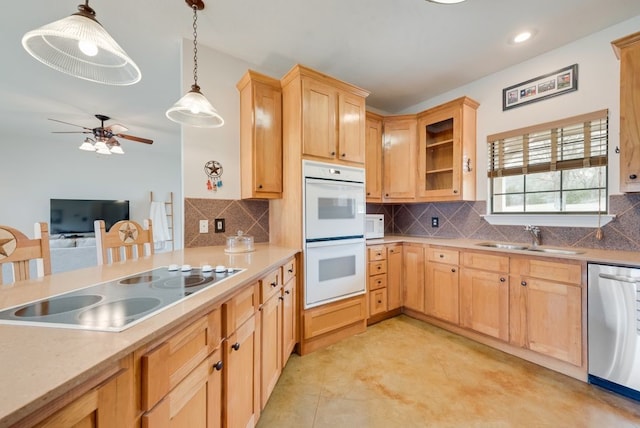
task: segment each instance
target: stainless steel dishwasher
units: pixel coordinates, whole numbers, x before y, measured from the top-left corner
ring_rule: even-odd
[[[615,266],[589,263],[588,268],[588,362],[589,382],[640,401],[640,267]]]

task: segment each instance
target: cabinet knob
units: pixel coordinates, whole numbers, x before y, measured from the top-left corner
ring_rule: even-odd
[[[389,194],[387,193],[386,192],[385,197],[389,197]]]
[[[290,294],[290,290],[286,290],[285,293],[285,294],[289,295]]]
[[[636,174],[632,174],[628,177],[633,180],[637,179],[637,175]]]
[[[444,258],[444,254],[439,254],[439,258]]]
[[[456,269],[455,268],[451,268],[451,272],[454,273],[456,272]]]
[[[277,284],[276,282],[273,282],[269,284],[274,288],[278,285]]]
[[[379,285],[383,282],[381,280],[377,280],[377,284]]]
[[[293,267],[289,268],[288,271],[289,273],[293,273],[294,272]]]
[[[222,370],[223,366],[223,362],[221,361],[219,361],[213,365],[213,368],[217,371],[218,371]]]
[[[278,299],[282,301],[284,301],[284,297],[283,296],[279,296]]]
[[[458,190],[454,189],[453,192],[455,194],[459,193],[458,192]]]
[[[342,153],[341,156],[343,158],[347,157],[346,156],[346,153]]]
[[[257,188],[262,189],[263,187],[263,185],[261,184],[257,186],[259,187]]]
[[[379,264],[377,267],[377,270],[381,270],[381,266]]]
[[[521,280],[521,286],[526,286],[527,284],[527,282],[523,280],[522,282]]]
[[[377,303],[380,304],[383,302],[380,300],[378,300]]]
[[[237,342],[233,344],[232,347],[233,350],[238,351],[240,348],[240,343]]]
[[[335,156],[336,154],[336,152],[331,152],[330,154],[331,156]]]
[[[367,192],[366,195],[369,196],[372,194],[369,192]]]
[[[503,277],[500,277],[499,281],[503,283],[507,280]]]

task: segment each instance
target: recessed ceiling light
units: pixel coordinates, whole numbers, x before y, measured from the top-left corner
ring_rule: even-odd
[[[427,0],[427,1],[435,3],[446,4],[451,4],[460,3],[466,0]]]
[[[513,43],[517,43],[516,44],[524,42],[528,40],[532,37],[532,32],[528,31],[523,31],[515,36],[513,39]]]

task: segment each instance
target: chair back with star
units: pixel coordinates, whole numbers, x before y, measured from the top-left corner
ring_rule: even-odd
[[[16,229],[6,226],[0,225],[0,284],[5,284],[17,281],[30,279],[32,271],[39,277],[51,274],[51,262],[48,227],[48,223],[36,223],[34,227],[35,239],[30,239],[23,233]],[[9,265],[10,269],[3,269],[4,265]],[[3,275],[3,270],[6,274],[8,270],[9,275]],[[2,276],[10,276],[6,279]],[[32,270],[32,265],[36,266]]]
[[[96,240],[98,265],[106,264],[135,259],[153,254],[154,250],[153,239],[152,221],[148,219],[144,221],[144,227],[132,220],[123,220],[117,222],[107,231],[103,220],[95,220],[94,225]]]

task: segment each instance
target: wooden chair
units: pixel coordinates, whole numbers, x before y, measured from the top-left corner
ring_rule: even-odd
[[[36,272],[37,277],[51,274],[51,262],[48,227],[48,223],[36,223],[34,227],[35,238],[31,239],[21,232],[16,229],[6,226],[0,225],[0,284],[31,279],[30,261],[35,260]],[[3,281],[3,264],[10,264],[12,269],[11,281]]]
[[[144,229],[139,223],[129,220],[124,220],[116,222],[109,231],[106,231],[104,220],[95,220],[94,225],[96,240],[98,265],[107,264],[127,260],[131,260],[145,256],[150,255],[154,253],[152,221],[149,219],[144,221]]]

